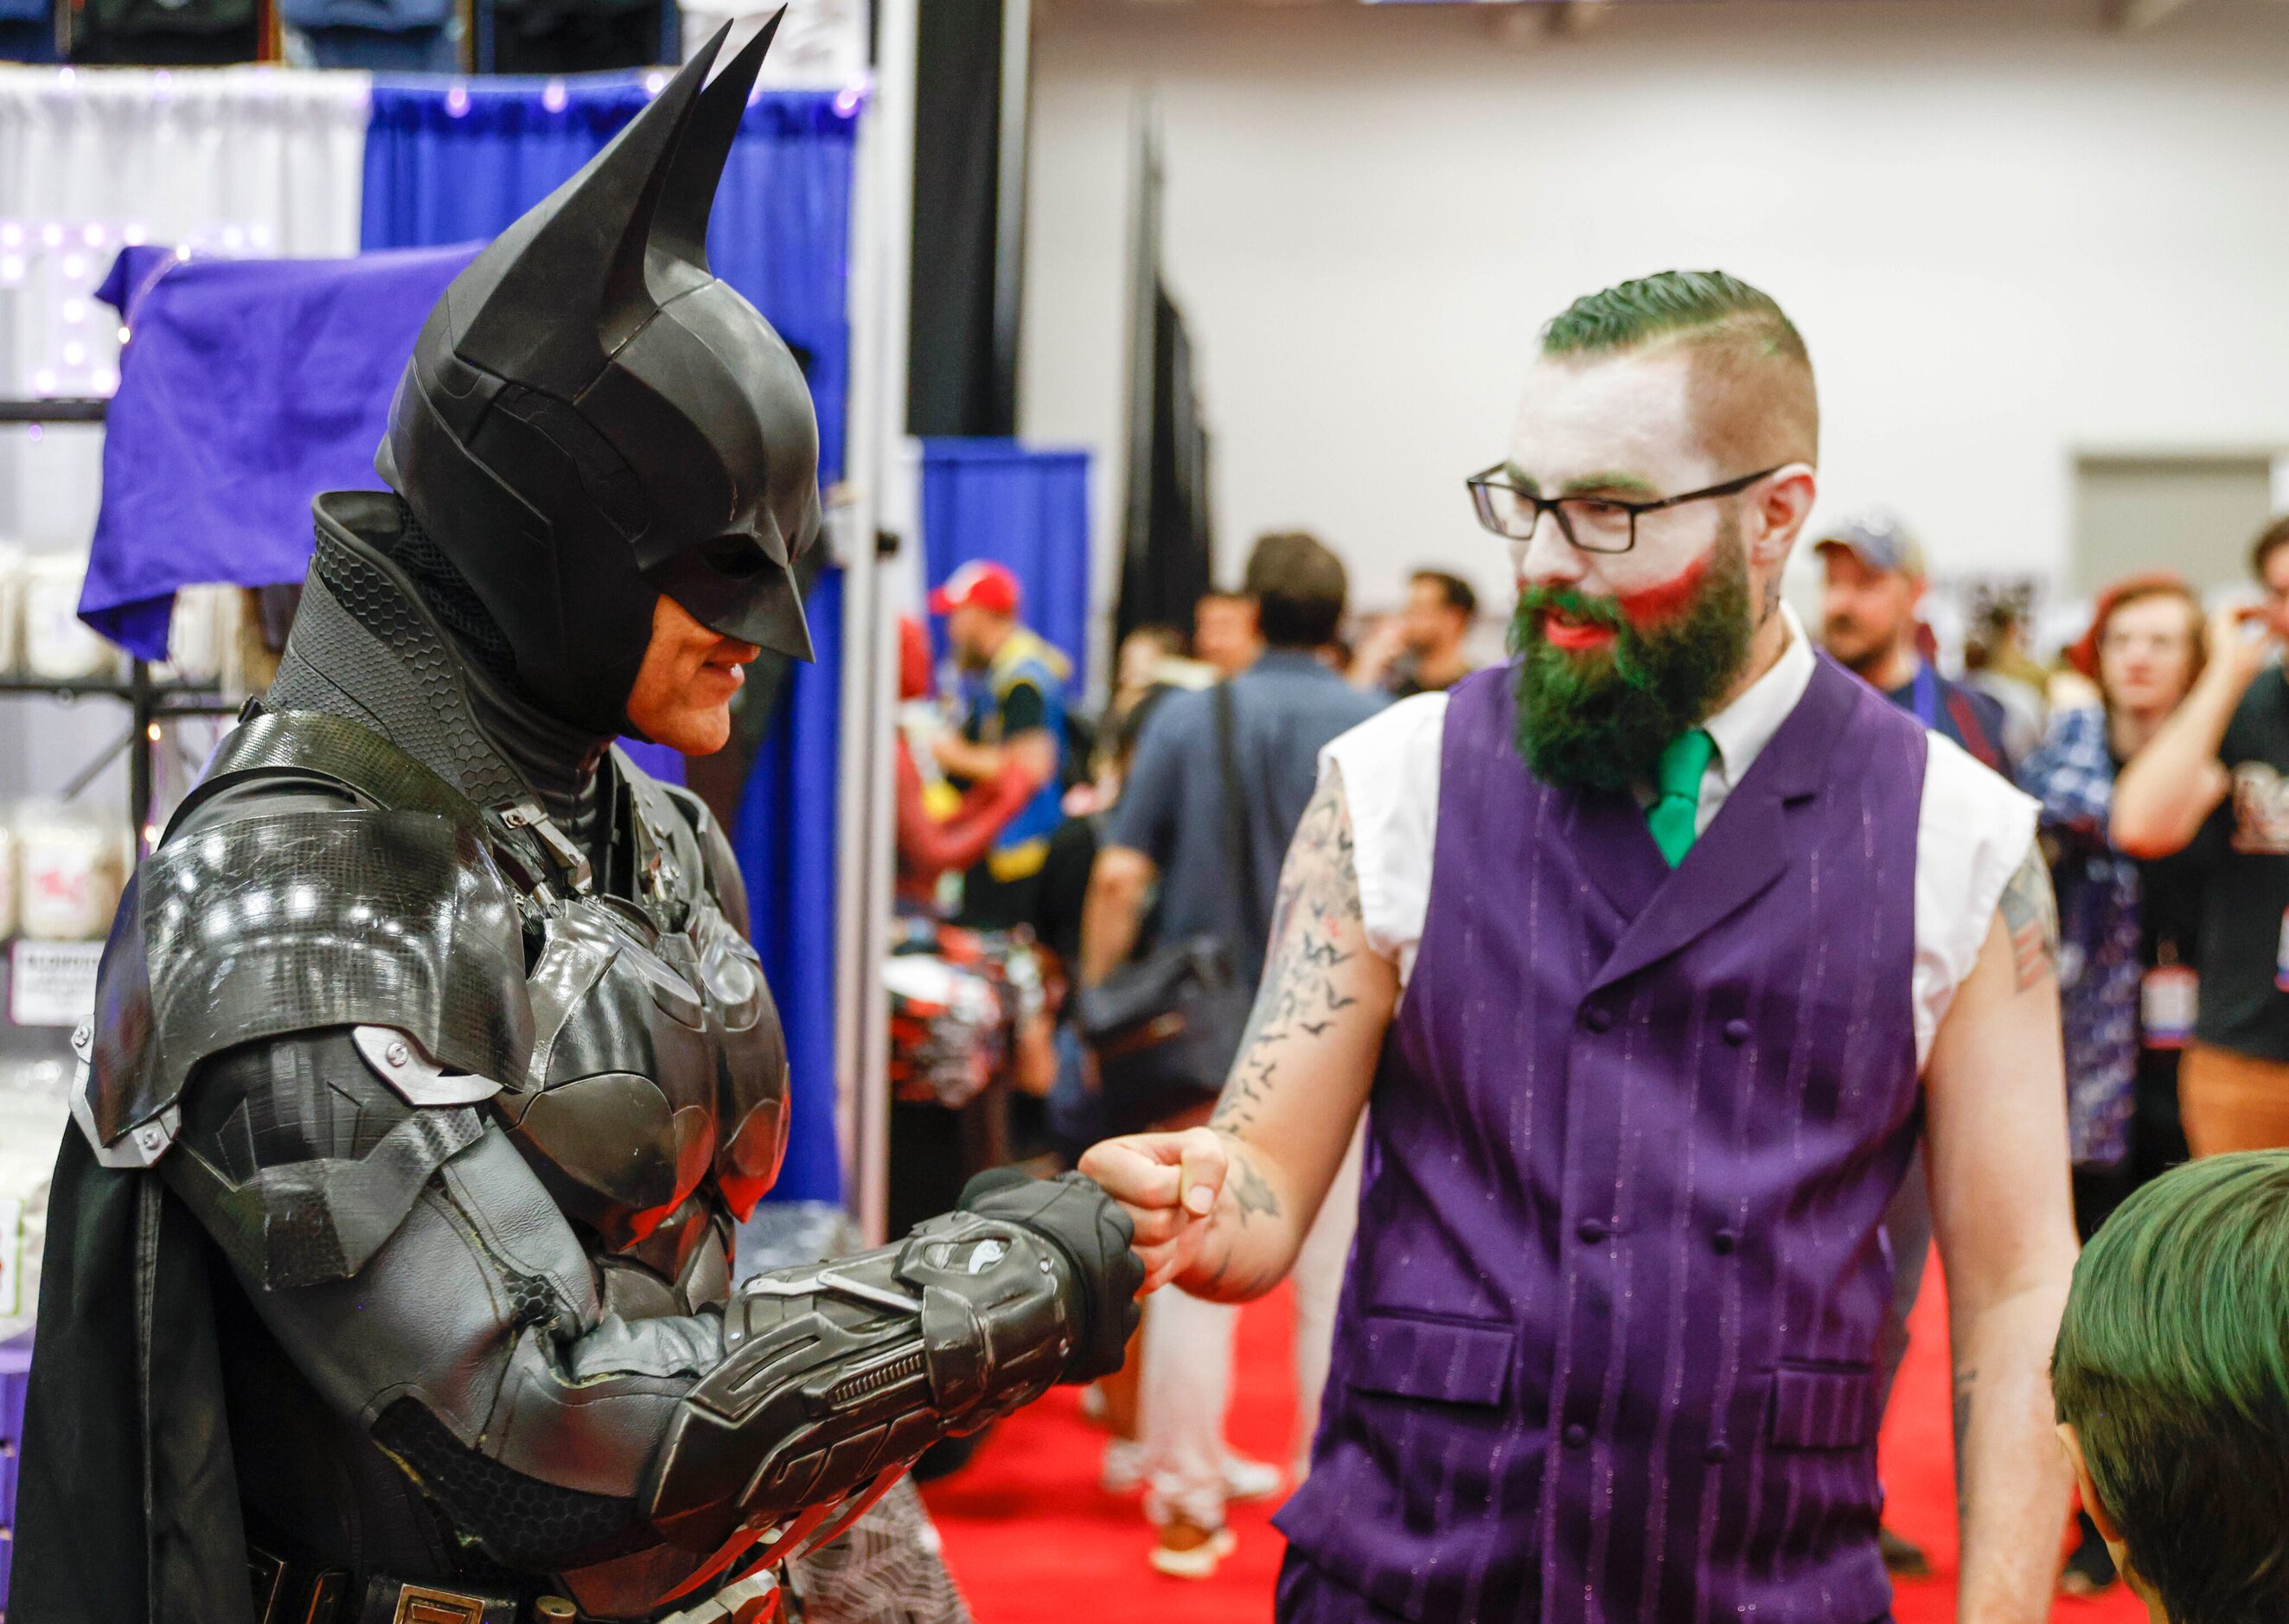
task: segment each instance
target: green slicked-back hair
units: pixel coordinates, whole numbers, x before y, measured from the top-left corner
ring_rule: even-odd
[[[2058,1417],[2077,1428],[2097,1494],[2123,1532],[2133,1570],[2156,1590],[2173,1624],[2249,1624],[2289,1619],[2289,1150],[2220,1156],[2174,1170],[2135,1193],[2106,1223],[2080,1258],[2054,1354],[2053,1377]]]
[[[1751,340],[1767,355],[1808,362],[1808,353],[1797,330],[1772,296],[1723,271],[1666,271],[1623,283],[1579,299],[1545,326],[1542,347],[1547,354],[1573,354],[1636,347],[1669,336],[1709,339],[1735,337]]]
[[[1578,299],[1544,327],[1541,352],[1547,357],[1581,360],[1672,343],[1692,352],[1700,385],[1702,435],[1720,460],[1771,463],[1817,459],[1818,408],[1808,351],[1797,329],[1773,297],[1724,271],[1670,271],[1625,282]]]

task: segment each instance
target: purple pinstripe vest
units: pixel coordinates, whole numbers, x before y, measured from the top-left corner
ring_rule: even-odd
[[[1676,872],[1669,872],[1632,798],[1543,786],[1515,753],[1508,672],[1487,672],[1454,690],[1445,726],[1432,881],[1421,949],[1374,1091],[1367,1174],[1312,1477],[1278,1518],[1292,1543],[1279,1615],[1289,1624],[1368,1620],[1612,1621],[1861,1624],[1886,1613],[1890,1591],[1878,1555],[1874,1346],[1891,1291],[1878,1223],[1908,1161],[1921,1121],[1910,1002],[1916,837],[1926,744],[1914,720],[1822,657],[1807,691]]]

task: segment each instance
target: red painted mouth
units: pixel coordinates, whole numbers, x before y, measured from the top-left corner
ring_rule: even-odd
[[[1553,647],[1568,651],[1585,651],[1607,648],[1614,642],[1615,632],[1609,627],[1595,622],[1576,619],[1558,610],[1544,610],[1541,626],[1545,641]]]

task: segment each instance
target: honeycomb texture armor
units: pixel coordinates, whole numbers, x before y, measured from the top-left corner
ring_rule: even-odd
[[[482,808],[497,805],[527,792],[513,770],[484,739],[471,714],[457,652],[423,608],[412,585],[380,551],[402,534],[407,520],[399,500],[384,493],[329,493],[316,502],[316,541],[311,570],[290,645],[267,700],[273,710],[327,712],[359,720],[434,769],[464,796]],[[355,694],[328,673],[355,672]]]
[[[422,812],[348,808],[276,813],[229,822],[164,844],[146,861],[124,899],[106,954],[110,967],[100,986],[89,1105],[105,1145],[175,1103],[197,1063],[235,1044],[314,1029],[377,1023],[402,1029],[451,1069],[491,1077],[521,1076],[531,1045],[530,1007],[523,992],[522,934],[515,899],[487,857],[474,819],[458,824]]]

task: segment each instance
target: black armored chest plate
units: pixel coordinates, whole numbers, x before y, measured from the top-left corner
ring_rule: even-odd
[[[783,1034],[756,956],[745,939],[745,895],[729,843],[696,798],[656,784],[618,749],[600,768],[608,836],[590,852],[550,822],[539,800],[473,722],[461,664],[395,563],[321,508],[316,555],[287,658],[263,708],[227,737],[175,821],[197,820],[196,838],[165,841],[107,952],[108,1004],[90,1044],[91,1082],[75,1108],[99,1153],[122,1165],[151,1166],[176,1136],[183,1081],[208,1054],[271,1033],[352,1027],[389,1084],[418,1105],[482,1106],[498,1120],[577,1226],[623,1319],[690,1312],[728,1293],[730,1223],[747,1215],[775,1178],[786,1142],[788,1083]],[[255,979],[239,946],[252,941],[277,984]],[[384,529],[396,516],[364,506],[350,516]],[[404,1087],[415,1063],[432,1069],[418,1099]],[[249,932],[259,904],[270,933]]]
[[[775,1176],[785,1143],[786,1064],[782,1033],[756,955],[709,897],[690,903],[682,929],[663,929],[651,912],[618,898],[586,896],[566,902],[542,921],[542,946],[527,980],[535,1014],[535,1047],[525,1087],[496,1095],[493,1108],[566,1212],[596,1233],[609,1251],[631,1254],[672,1280],[682,1276],[691,1246],[701,1243],[684,1208],[712,1189],[730,1217],[745,1218]],[[664,1228],[676,1230],[672,1249],[650,1246]]]

